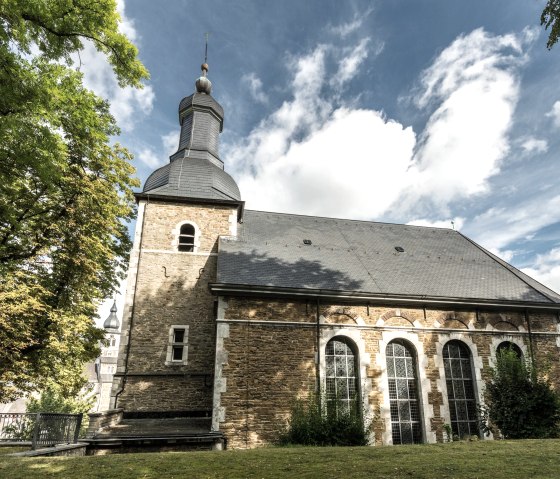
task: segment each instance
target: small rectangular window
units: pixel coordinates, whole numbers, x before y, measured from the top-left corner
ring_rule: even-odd
[[[166,365],[187,365],[188,335],[188,326],[178,325],[170,326],[169,335],[169,341],[167,351]]]
[[[175,329],[174,332],[174,343],[183,343],[184,339],[184,329]]]
[[[175,361],[182,361],[183,357],[183,346],[174,346],[173,349],[173,355],[172,360]]]

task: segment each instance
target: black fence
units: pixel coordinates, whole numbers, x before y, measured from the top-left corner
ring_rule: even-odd
[[[30,443],[33,449],[53,446],[57,444],[68,444],[77,443],[83,414],[34,413],[0,413],[0,444],[5,443]]]

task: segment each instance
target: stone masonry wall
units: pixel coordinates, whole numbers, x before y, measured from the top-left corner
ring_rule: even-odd
[[[443,425],[450,422],[442,355],[443,348],[449,340],[462,340],[471,351],[475,391],[480,402],[483,396],[484,382],[494,361],[498,344],[506,340],[518,344],[526,357],[535,356],[536,361],[548,365],[550,378],[560,387],[560,334],[556,315],[547,313],[529,314],[532,335],[529,341],[527,320],[522,312],[499,312],[438,310],[384,306],[354,306],[331,304],[319,304],[320,327],[319,362],[322,382],[324,379],[324,348],[329,339],[338,335],[349,337],[357,346],[361,370],[360,378],[363,401],[372,420],[372,443],[379,444],[392,444],[385,356],[385,348],[392,339],[404,339],[412,345],[417,355],[418,383],[423,415],[423,441],[428,442],[444,441]],[[294,398],[303,398],[316,390],[317,310],[314,302],[273,300],[229,297],[220,299],[219,327],[217,372],[216,383],[219,387],[214,393],[214,425],[227,436],[229,448],[246,448],[268,444],[278,438],[278,431],[285,426]]]
[[[237,217],[235,208],[223,206],[207,206],[152,202],[144,204],[144,219],[138,218],[137,229],[144,223],[144,229],[132,254],[131,273],[138,276],[129,279],[123,322],[123,332],[117,372],[113,388],[113,396],[118,393],[117,407],[135,411],[211,409],[215,342],[215,299],[208,290],[208,283],[216,279],[217,242],[220,235],[229,235],[235,232]],[[187,365],[166,363],[171,325],[185,325],[188,329]],[[186,220],[196,225],[195,252],[178,252],[177,248],[179,225]],[[125,377],[126,355],[128,351],[128,369]]]

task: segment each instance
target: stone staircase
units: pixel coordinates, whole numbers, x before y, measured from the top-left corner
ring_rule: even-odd
[[[226,446],[222,433],[211,431],[211,419],[209,411],[144,412],[125,412],[118,409],[99,413],[90,414],[90,421],[85,440],[88,444],[88,454],[97,454],[139,452],[222,449]]]

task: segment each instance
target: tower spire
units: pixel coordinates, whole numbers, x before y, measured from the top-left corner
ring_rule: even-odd
[[[207,77],[207,75],[209,68],[207,61],[208,51],[208,38],[209,34],[207,31],[205,34],[205,51],[204,62],[201,66],[202,76],[197,79],[195,84],[196,86],[196,91],[199,93],[204,93],[210,95],[212,87],[212,83],[210,81]]]

